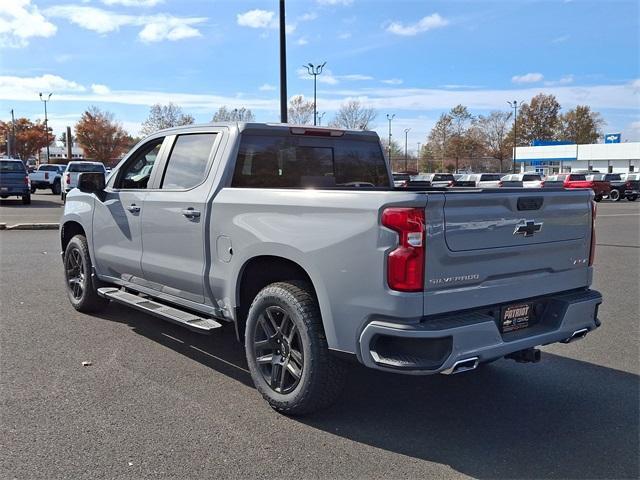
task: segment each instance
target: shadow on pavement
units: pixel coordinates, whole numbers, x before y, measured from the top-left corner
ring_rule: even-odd
[[[330,410],[296,420],[312,427],[358,442],[411,457],[448,465],[459,472],[479,478],[639,478],[639,421],[640,413],[639,376],[551,354],[543,354],[542,363],[522,365],[503,360],[472,372],[449,377],[441,376],[416,377],[378,372],[354,364],[350,368],[350,377],[342,398]],[[100,317],[126,323],[137,333],[164,345],[246,385],[252,385],[247,369],[242,346],[236,342],[233,329],[230,324],[208,338],[117,305],[111,305]]]
[[[18,207],[27,209],[48,208],[55,208],[64,206],[59,196],[51,194],[50,199],[43,195],[32,195],[31,200],[31,204],[27,205],[22,205],[22,199],[18,197],[10,197],[6,199],[0,199],[0,207]]]

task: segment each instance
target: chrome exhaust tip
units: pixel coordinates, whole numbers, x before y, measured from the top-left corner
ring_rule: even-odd
[[[447,375],[451,375],[468,371],[476,369],[479,363],[479,357],[473,357],[461,360],[455,362],[452,367],[441,372],[443,374]]]
[[[564,340],[562,340],[562,343],[568,344],[574,341],[580,340],[586,337],[586,336],[589,332],[589,328],[584,328],[573,332],[573,333],[570,337]]]

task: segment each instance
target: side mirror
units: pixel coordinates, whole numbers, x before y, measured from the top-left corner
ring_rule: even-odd
[[[83,173],[80,173],[78,177],[77,188],[81,191],[85,193],[97,193],[102,192],[105,188],[105,177],[104,173],[100,172],[87,172]]]

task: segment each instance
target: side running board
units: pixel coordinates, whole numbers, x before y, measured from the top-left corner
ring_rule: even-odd
[[[150,314],[187,328],[195,332],[208,334],[223,325],[212,319],[200,317],[196,315],[166,305],[113,287],[105,287],[97,289],[100,296]]]

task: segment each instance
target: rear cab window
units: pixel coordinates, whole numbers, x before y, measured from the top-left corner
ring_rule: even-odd
[[[101,164],[87,164],[89,163],[83,164],[78,163],[76,164],[71,164],[67,167],[67,171],[73,173],[80,172],[78,173],[87,172],[100,172],[104,173],[106,171],[104,166]]]
[[[571,180],[569,181],[584,181],[586,180],[586,176],[583,174],[571,174],[569,179]]]
[[[454,181],[455,179],[453,175],[454,174],[434,174],[433,177],[432,181]]]
[[[266,135],[243,133],[231,187],[256,188],[341,188],[391,188],[385,161],[380,145],[377,141],[338,137],[314,138],[306,136],[288,135]]]
[[[0,160],[0,173],[25,173],[26,171],[25,167],[23,163],[19,161],[14,161]]]

